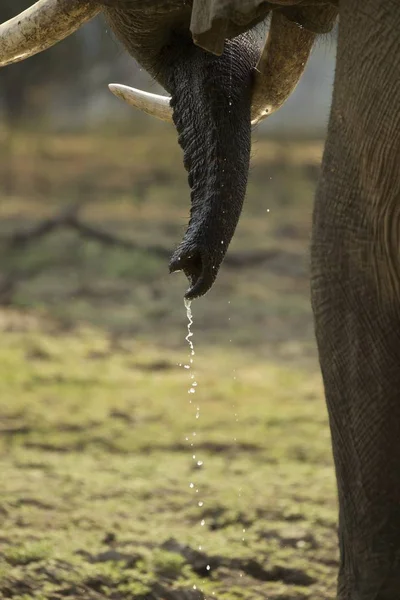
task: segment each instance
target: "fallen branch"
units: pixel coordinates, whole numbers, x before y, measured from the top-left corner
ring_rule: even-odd
[[[61,228],[66,228],[77,231],[84,238],[94,240],[102,244],[109,246],[119,247],[129,251],[136,251],[153,254],[163,259],[169,260],[173,250],[159,245],[142,246],[130,240],[122,238],[104,230],[83,222],[79,218],[79,211],[82,206],[82,202],[69,207],[53,217],[48,218],[31,228],[15,232],[5,240],[6,249],[15,250],[25,247],[29,244]],[[302,257],[295,253],[276,248],[265,250],[257,250],[245,253],[228,253],[224,261],[224,266],[231,268],[246,268],[278,260],[279,264],[274,270],[278,271],[283,270],[287,271],[289,266],[290,272],[298,272],[305,273],[305,265]]]
[[[82,237],[94,240],[109,246],[117,246],[127,250],[134,251],[148,252],[164,258],[169,258],[171,255],[171,251],[159,245],[141,246],[130,240],[124,239],[114,235],[109,232],[96,228],[91,225],[81,222],[75,215],[65,224],[70,228],[75,230],[80,233]]]
[[[42,237],[51,233],[58,228],[68,225],[71,220],[76,216],[82,205],[80,202],[69,206],[58,214],[53,217],[47,218],[31,228],[14,232],[6,241],[6,245],[10,250],[20,248]]]

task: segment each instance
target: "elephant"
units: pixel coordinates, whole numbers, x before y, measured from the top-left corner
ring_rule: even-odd
[[[239,219],[246,191],[251,141],[251,126],[278,108],[291,93],[303,71],[316,35],[277,11],[272,16],[270,31],[266,42],[267,16],[274,4],[269,2],[267,9],[258,7],[250,17],[250,26],[229,20],[222,43],[214,44],[211,53],[199,45],[211,42],[198,31],[199,44],[194,42],[190,27],[192,19],[197,20],[202,4],[191,0],[40,0],[29,9],[2,25],[0,31],[0,65],[10,64],[49,47],[75,30],[83,23],[102,11],[110,26],[129,52],[171,95],[159,97],[118,85],[109,86],[113,92],[146,112],[175,123],[183,153],[191,190],[191,214],[186,234],[171,258],[169,271],[183,271],[191,283],[185,297],[190,300],[207,292],[214,283]],[[289,42],[283,46],[282,39]]]
[[[9,64],[51,46],[101,10],[130,53],[163,85],[171,97],[144,94],[125,86],[111,85],[112,91],[135,106],[176,125],[191,189],[191,214],[187,232],[171,259],[170,270],[183,270],[189,280],[188,300],[205,294],[212,287],[241,213],[248,172],[251,126],[277,110],[296,87],[316,38],[332,29],[338,17],[339,25],[337,57],[331,114],[312,220],[311,259],[311,298],[318,351],[328,411],[338,492],[340,557],[337,600],[398,600],[400,596],[400,265],[399,253],[400,167],[400,2],[391,0],[41,0],[23,14],[0,26],[0,65]]]

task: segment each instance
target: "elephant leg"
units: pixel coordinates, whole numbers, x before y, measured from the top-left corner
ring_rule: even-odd
[[[339,600],[398,600],[400,595],[400,164],[400,5],[397,0],[356,0],[340,3],[339,40],[333,102],[320,182],[314,210],[312,248],[312,299],[318,347],[328,409],[338,487],[340,560],[338,595]]]

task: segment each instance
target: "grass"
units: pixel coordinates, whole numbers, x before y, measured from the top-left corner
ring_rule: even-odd
[[[179,152],[168,138],[155,166],[152,161],[158,137],[143,140],[79,137],[29,139],[14,137],[12,155],[15,181],[8,179],[4,160],[0,176],[11,185],[2,197],[0,233],[5,244],[0,260],[0,273],[17,281],[0,308],[0,597],[16,600],[100,599],[179,600],[221,599],[320,600],[334,596],[337,565],[336,502],[327,417],[315,352],[308,295],[307,252],[312,195],[320,144],[260,144],[254,158],[247,205],[231,251],[273,249],[277,252],[262,265],[236,269],[224,267],[211,294],[193,305],[195,356],[191,366],[185,337],[187,322],[182,300],[183,278],[167,276],[165,261],[146,252],[145,247],[155,242],[172,249],[179,240],[187,214],[186,175],[178,168]],[[61,230],[35,241],[28,249],[7,250],[6,238],[83,196],[88,200],[81,219],[138,242],[144,249],[133,252],[82,240],[75,232]],[[132,199],[128,188],[134,182]]]
[[[255,362],[252,358],[232,351],[228,357],[213,348],[199,348],[193,368],[198,385],[195,395],[187,393],[191,383],[190,370],[177,366],[186,359],[186,350],[166,355],[155,347],[135,342],[110,350],[110,339],[95,330],[43,333],[39,322],[36,329],[2,331],[0,409],[2,420],[1,486],[2,544],[1,588],[5,597],[23,598],[25,593],[35,598],[72,597],[153,597],[160,585],[169,589],[201,589],[207,597],[230,598],[325,598],[332,591],[336,551],[336,510],[327,423],[318,374],[280,364]]]

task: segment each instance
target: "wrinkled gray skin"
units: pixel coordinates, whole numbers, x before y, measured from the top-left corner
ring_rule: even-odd
[[[189,225],[183,240],[171,259],[170,270],[183,270],[190,280],[191,286],[186,296],[192,298],[205,293],[213,284],[238,222],[245,194],[249,164],[251,137],[250,115],[252,75],[265,39],[266,27],[262,24],[226,43],[224,54],[218,57],[193,44],[189,29],[191,14],[191,5],[181,0],[148,1],[145,5],[134,0],[104,0],[106,17],[117,36],[136,59],[171,94],[175,122],[179,135],[179,142],[184,152],[184,163],[188,172],[191,191],[191,215]]]
[[[171,264],[172,269],[182,268],[192,283],[189,298],[203,294],[211,287],[238,221],[244,197],[249,163],[251,83],[261,44],[263,28],[251,29],[273,10],[280,10],[286,18],[317,34],[330,31],[338,6],[340,20],[336,75],[329,128],[313,220],[311,280],[312,299],[318,346],[330,420],[338,487],[340,559],[338,600],[400,600],[400,255],[399,251],[400,201],[400,0],[270,0],[102,0],[108,18],[117,35],[141,64],[172,94],[175,120],[192,190],[192,211],[188,231]],[[225,52],[217,58],[225,39],[241,34],[225,44]],[[200,47],[194,46],[189,30]]]
[[[400,260],[399,247],[400,183],[400,3],[396,0],[350,0],[341,2],[338,52],[332,109],[313,221],[312,262],[312,299],[320,358],[330,419],[340,504],[339,529],[341,559],[339,581],[339,598],[345,600],[398,600],[400,596]]]
[[[224,36],[219,45],[224,50],[221,56],[217,56],[194,44],[190,27],[195,25],[197,6],[203,14],[207,2],[196,0],[99,0],[107,19],[115,33],[132,55],[171,95],[175,122],[179,135],[179,141],[184,151],[184,164],[188,171],[191,190],[191,215],[189,225],[183,240],[171,259],[170,270],[184,270],[191,284],[186,297],[191,299],[207,292],[214,282],[235,230],[242,209],[248,176],[251,136],[250,115],[254,70],[265,41],[267,19],[272,9],[282,10],[288,18],[318,32],[331,29],[337,10],[324,2],[312,7],[312,12],[298,0],[283,0],[283,8],[274,2],[257,2],[255,9],[246,15],[244,21],[236,11],[235,18],[224,22]],[[211,45],[208,33],[198,36],[198,42],[205,47]]]
[[[338,600],[400,600],[400,268],[399,245],[400,207],[400,6],[399,0],[342,0],[339,4],[340,19],[337,63],[332,110],[313,220],[311,288],[318,347],[329,413],[338,486],[340,559]],[[234,229],[242,201],[247,170],[249,139],[249,67],[254,61],[254,41],[246,36],[228,45],[226,55],[218,59],[203,54],[178,35],[177,42],[187,49],[187,59],[172,52],[168,56],[174,74],[158,76],[175,97],[175,117],[184,149],[193,192],[193,239],[205,239],[196,225],[197,219],[208,226],[219,223],[204,243],[216,249],[220,235],[228,242]],[[220,27],[222,36],[227,34],[223,18],[240,16],[243,30],[251,25],[251,18],[260,18],[260,7],[272,8],[259,0],[236,1],[204,0],[213,19],[212,37],[202,39],[202,44],[212,50]],[[305,1],[293,7],[282,0],[288,18],[303,20],[303,26],[324,30],[319,4],[308,7]],[[220,88],[214,75],[217,71],[230,72],[230,51],[234,56],[234,104],[228,119],[224,93],[226,82]],[[200,95],[200,108],[210,126],[207,131],[187,114]],[[197,91],[194,95],[183,85],[187,77],[194,80]],[[207,206],[204,216],[196,208],[199,204]],[[223,119],[225,135],[218,126],[218,119]],[[233,216],[224,212],[232,202]],[[157,66],[147,65],[148,70],[156,74]],[[224,178],[223,167],[229,175]]]
[[[400,252],[400,4],[398,0],[341,0],[339,4],[339,36],[333,101],[320,181],[316,197],[313,221],[311,282],[313,307],[320,360],[329,414],[338,487],[340,560],[338,600],[400,600]],[[208,0],[216,5],[220,0]]]

